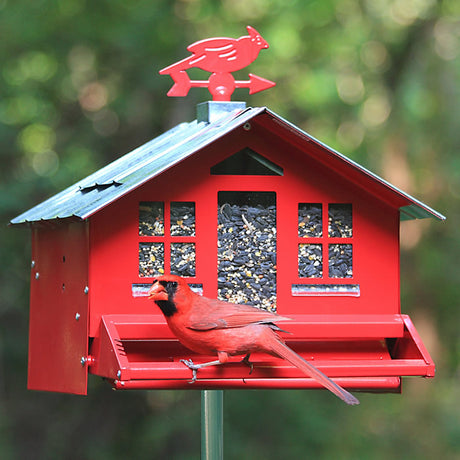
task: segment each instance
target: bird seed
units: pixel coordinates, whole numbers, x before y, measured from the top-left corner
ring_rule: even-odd
[[[322,226],[322,205],[319,203],[299,203],[298,212],[298,227],[299,237],[323,237]]]
[[[328,236],[331,237],[348,238],[352,237],[352,204],[329,204],[328,223]]]
[[[329,277],[334,278],[351,278],[353,275],[353,261],[352,244],[329,244]]]
[[[195,202],[172,202],[170,212],[170,232],[171,236],[195,236]]]
[[[315,244],[303,243],[299,244],[298,263],[298,267],[299,277],[312,278],[321,278],[323,275],[323,263],[322,244]]]
[[[164,202],[141,202],[139,206],[139,236],[164,236]]]
[[[244,303],[257,306],[272,311],[276,311],[276,206],[264,204],[232,204],[228,202],[220,202],[218,212],[218,295],[220,299],[236,303]]]
[[[143,243],[139,243],[139,277],[151,277],[158,273],[164,274],[164,247],[163,243],[156,243],[147,242]]]
[[[174,274],[185,277],[195,277],[195,260],[196,256],[195,245],[194,243],[171,243],[171,273]]]

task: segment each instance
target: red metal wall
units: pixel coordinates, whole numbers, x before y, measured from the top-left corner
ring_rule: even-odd
[[[88,296],[85,289],[88,284],[88,227],[86,222],[78,223],[69,223],[61,222],[55,226],[35,226],[32,231],[32,256],[29,342],[28,389],[86,394],[87,376],[87,367],[81,363],[81,358],[88,355]]]

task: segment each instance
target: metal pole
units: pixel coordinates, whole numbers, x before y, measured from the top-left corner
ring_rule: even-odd
[[[201,460],[223,460],[223,390],[203,390],[201,394]]]

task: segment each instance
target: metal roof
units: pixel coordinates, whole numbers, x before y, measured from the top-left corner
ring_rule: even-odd
[[[11,220],[11,224],[23,224],[35,222],[69,218],[86,219],[108,205],[192,155],[213,142],[262,114],[266,115],[279,126],[283,127],[292,134],[306,141],[315,143],[327,154],[340,162],[344,162],[371,180],[377,182],[398,195],[408,203],[400,208],[401,219],[409,219],[431,217],[444,220],[444,216],[418,200],[403,192],[348,158],[317,140],[291,123],[264,107],[258,108],[244,108],[244,103],[228,103],[220,105],[214,102],[207,102],[204,110],[199,111],[198,119],[188,123],[182,123],[130,152],[66,189]]]
[[[429,206],[403,191],[344,155],[323,143],[283,118],[267,109],[267,111],[275,120],[279,124],[284,124],[290,132],[297,136],[315,144],[321,148],[323,152],[331,155],[334,159],[350,166],[373,181],[380,184],[406,201],[408,204],[399,208],[401,220],[407,220],[433,217],[440,220],[445,220],[446,217]]]

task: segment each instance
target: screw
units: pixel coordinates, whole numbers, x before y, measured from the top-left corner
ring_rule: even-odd
[[[39,272],[36,272],[35,277],[36,280],[38,280],[40,276]]]
[[[118,370],[117,374],[117,378],[120,379],[121,375],[121,370]]]
[[[36,263],[35,262],[33,259],[31,262],[31,268],[34,268]]]
[[[81,315],[77,312],[75,316],[75,320],[78,321],[79,320]]]
[[[251,124],[248,122],[244,124],[243,127],[244,130],[249,131],[251,128]]]
[[[84,366],[86,364],[87,360],[87,358],[83,356],[80,361],[81,365]]]
[[[87,285],[84,289],[84,293],[87,294],[88,294],[89,290],[88,286]]]

